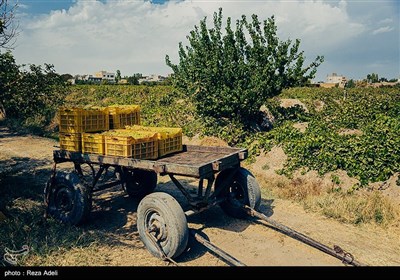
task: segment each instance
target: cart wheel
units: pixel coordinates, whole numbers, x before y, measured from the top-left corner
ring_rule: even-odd
[[[224,212],[233,217],[238,218],[245,218],[247,215],[238,204],[244,204],[258,210],[259,206],[261,202],[261,193],[260,188],[254,176],[248,170],[243,168],[239,168],[233,178],[233,182],[220,192],[217,198],[222,198],[227,197],[227,200],[221,203],[220,205]],[[234,169],[228,169],[223,171],[217,176],[215,184],[215,189],[220,188],[223,181],[227,179],[230,173],[234,171]]]
[[[80,182],[78,174],[74,172],[70,173],[58,172],[55,177],[52,186],[50,186],[48,200],[48,213],[56,219],[68,224],[76,225],[84,223],[88,217],[91,209],[91,194],[90,189],[86,187]]]
[[[157,185],[157,175],[154,171],[150,171],[138,169],[132,169],[122,168],[122,176],[124,176],[124,180],[123,187],[129,196],[133,198],[138,198],[140,199],[149,194],[153,192]]]
[[[179,203],[169,194],[161,192],[155,192],[144,197],[139,204],[137,211],[137,226],[140,237],[148,250],[156,257],[163,258],[162,254],[159,249],[160,246],[163,252],[167,257],[174,258],[178,256],[186,249],[188,241],[188,227],[186,217]],[[159,245],[157,247],[156,241]]]

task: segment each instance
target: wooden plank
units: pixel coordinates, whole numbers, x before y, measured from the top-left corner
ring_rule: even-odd
[[[190,151],[186,151],[188,152],[184,152],[173,155],[170,157],[158,159],[157,162],[164,163],[171,163],[189,165],[200,165],[207,164],[207,163],[215,161],[227,155],[226,154],[212,153],[205,153]]]
[[[142,160],[124,157],[106,156],[95,154],[84,154],[77,152],[73,152],[62,150],[54,150],[54,158],[55,162],[60,162],[71,161],[81,163],[104,164],[106,165],[153,170],[163,175],[168,174],[180,175],[199,178],[204,178],[230,167],[236,166],[240,164],[241,159],[247,157],[247,149],[224,147],[212,147],[184,145],[183,152],[173,154],[169,156],[156,160]]]
[[[69,161],[81,163],[103,164],[108,165],[143,169],[148,170],[153,170],[159,173],[182,175],[186,176],[195,177],[200,177],[199,166],[193,165],[185,165],[170,163],[166,164],[151,160],[141,160],[130,158],[111,156],[106,156],[94,154],[84,154],[77,152],[73,152],[62,150],[55,150],[53,154],[54,154],[54,160],[59,163]]]
[[[69,161],[84,163],[104,164],[108,165],[115,166],[131,167],[152,170],[155,164],[155,161],[148,160],[140,160],[129,158],[120,157],[112,156],[106,156],[95,154],[85,154],[77,152],[73,152],[62,150],[54,150],[54,158],[56,162]]]

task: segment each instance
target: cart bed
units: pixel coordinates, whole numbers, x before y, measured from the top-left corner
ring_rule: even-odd
[[[104,164],[114,166],[118,166],[143,169],[148,170],[153,170],[162,175],[170,174],[175,175],[180,175],[199,178],[206,178],[212,174],[234,166],[238,166],[241,160],[247,159],[247,149],[224,147],[212,147],[188,145],[183,145],[183,151],[155,160],[142,160],[130,158],[111,156],[106,156],[95,154],[85,154],[77,152],[73,152],[62,150],[54,150],[54,161],[57,163],[66,162],[100,164]]]

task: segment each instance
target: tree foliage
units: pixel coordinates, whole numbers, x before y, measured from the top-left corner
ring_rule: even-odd
[[[249,21],[245,15],[236,21],[235,29],[229,16],[226,21],[225,32],[223,32],[223,25],[222,8],[214,14],[213,20],[214,28],[207,28],[206,17],[188,34],[189,47],[179,43],[179,64],[173,64],[167,54],[166,59],[166,64],[173,69],[173,84],[192,97],[200,116],[214,120],[234,120],[246,126],[256,119],[259,113],[259,109],[268,98],[278,95],[284,88],[303,85],[315,76],[317,67],[323,62],[323,57],[318,56],[310,65],[304,67],[305,59],[304,52],[299,50],[300,39],[293,41],[289,39],[285,41],[278,40],[277,27],[273,16],[262,22],[254,14]]]
[[[8,0],[0,0],[0,48],[11,48],[14,42],[14,40],[17,35],[18,24],[15,23],[14,17],[16,8],[17,8],[17,4],[9,6]]]
[[[367,77],[367,82],[370,83],[375,83],[379,82],[379,78],[378,74],[374,73],[370,74],[368,74]]]
[[[61,74],[61,77],[64,82],[68,82],[69,80],[74,79],[74,76],[68,73],[64,73],[66,74]]]
[[[13,55],[9,52],[5,53],[0,53],[0,105],[4,108],[7,118],[14,119],[37,126],[44,126],[49,124],[54,115],[57,108],[63,101],[66,94],[65,83],[60,75],[55,72],[53,65],[46,64],[43,66],[33,64],[28,67],[16,65]]]
[[[118,70],[117,69],[115,79],[116,83],[117,83],[122,79],[121,74],[121,72],[122,71]]]
[[[353,79],[351,79],[346,83],[345,87],[348,88],[353,88],[357,85],[356,84]]]
[[[7,52],[3,54],[0,53],[0,117],[5,118],[6,114],[4,106],[5,102],[11,98],[12,94],[12,89],[15,82],[18,78],[19,74],[19,69],[15,62],[14,58],[10,52]]]
[[[130,85],[139,85],[139,79],[142,78],[142,74],[140,73],[136,73],[132,76],[125,76],[124,79],[128,79],[127,80]]]

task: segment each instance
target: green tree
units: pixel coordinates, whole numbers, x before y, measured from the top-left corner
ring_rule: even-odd
[[[3,53],[0,52],[0,113],[4,118],[6,115],[6,105],[16,92],[16,88],[15,86],[18,80],[19,76],[19,68],[15,62],[16,61],[10,51]]]
[[[368,74],[367,77],[367,82],[370,83],[377,83],[379,80],[378,74],[374,73],[370,74]]]
[[[44,67],[32,64],[27,67],[21,67],[16,64],[14,58],[10,52],[0,53],[0,103],[8,118],[18,120],[24,125],[42,127],[48,125],[54,116],[57,109],[62,103],[66,94],[66,86],[61,76],[55,72],[53,65],[45,64]]]
[[[61,77],[64,82],[68,82],[68,80],[70,80],[74,78],[71,74],[65,73],[66,74],[62,74]]]
[[[131,76],[127,77],[127,80],[129,84],[133,85],[137,85],[139,84],[138,79],[138,78],[134,76]]]
[[[173,64],[167,54],[166,63],[175,72],[172,77],[174,85],[192,97],[200,116],[216,120],[223,119],[239,122],[248,127],[258,116],[260,107],[270,98],[279,94],[283,88],[304,85],[315,76],[316,69],[323,61],[323,57],[318,56],[309,66],[303,67],[305,60],[303,51],[299,51],[300,39],[280,41],[277,35],[277,27],[273,16],[261,23],[256,15],[252,15],[251,22],[244,15],[237,21],[235,31],[232,27],[231,18],[227,18],[225,32],[222,31],[222,9],[214,13],[213,22],[215,27],[208,29],[206,23],[206,18],[200,21],[200,25],[195,27],[187,37],[190,45],[185,47],[179,42],[179,64]]]
[[[115,80],[117,84],[121,79],[121,71],[119,70],[116,71],[116,75]]]
[[[139,79],[142,78],[142,74],[140,73],[135,73],[133,76],[125,77],[127,80],[129,84],[134,85],[139,85]]]
[[[351,79],[346,83],[345,87],[348,88],[354,88],[356,85],[353,79]]]

